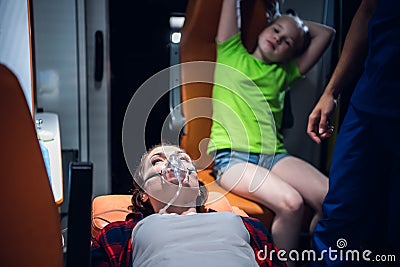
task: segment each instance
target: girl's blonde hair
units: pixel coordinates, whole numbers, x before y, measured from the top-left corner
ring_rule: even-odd
[[[289,16],[293,18],[297,24],[299,28],[300,28],[302,33],[303,41],[302,45],[296,50],[294,55],[295,57],[300,55],[304,53],[307,49],[311,42],[311,37],[308,26],[304,23],[304,22],[293,9],[288,9],[285,14],[287,16]]]

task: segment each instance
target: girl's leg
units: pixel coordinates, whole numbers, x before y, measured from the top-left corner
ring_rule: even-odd
[[[292,187],[275,174],[267,169],[250,163],[242,163],[238,163],[228,168],[224,173],[220,179],[220,183],[222,187],[244,197],[254,200],[270,208],[275,214],[272,226],[271,233],[278,248],[283,249],[287,252],[296,248],[300,231],[303,213],[303,197]]]
[[[314,209],[315,213],[310,225],[310,232],[313,232],[317,222],[322,216],[322,203],[328,191],[328,178],[310,164],[303,160],[292,156],[288,156],[277,162],[272,169],[272,172],[280,177],[284,181],[297,190],[304,199],[306,203]]]

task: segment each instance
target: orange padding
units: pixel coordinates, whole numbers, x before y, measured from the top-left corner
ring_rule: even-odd
[[[130,212],[128,208],[131,204],[131,195],[106,195],[102,196],[95,197],[92,203],[92,222],[91,233],[93,237],[96,236],[99,231],[111,222],[118,221],[124,221],[126,217]]]
[[[105,195],[94,198],[92,205],[92,222],[91,233],[93,237],[96,236],[98,232],[108,224],[112,222],[119,221],[124,221],[127,215],[131,212],[128,208],[131,204],[131,195]],[[217,192],[209,192],[209,202],[206,206],[206,208],[210,208],[217,211],[226,211],[233,212],[241,216],[248,216],[245,212],[237,207],[231,206],[228,200],[221,194]]]

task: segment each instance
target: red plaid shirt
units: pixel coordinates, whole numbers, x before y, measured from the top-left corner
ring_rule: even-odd
[[[141,214],[133,213],[128,215],[126,221],[114,222],[109,224],[101,230],[97,236],[92,240],[91,257],[91,267],[107,267],[111,266],[116,267],[127,266],[132,267],[132,246],[131,237],[132,231],[136,224],[143,218]],[[259,266],[263,267],[272,266],[276,267],[281,266],[287,266],[284,262],[279,261],[277,257],[278,248],[273,243],[272,238],[261,222],[256,219],[247,217],[241,217],[246,228],[250,235],[250,244],[254,251]],[[275,252],[271,255],[265,255],[265,251],[270,252],[275,249]]]

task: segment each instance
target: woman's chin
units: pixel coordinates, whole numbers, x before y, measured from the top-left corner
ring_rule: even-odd
[[[178,197],[176,197],[177,190],[178,186],[174,185],[170,190],[161,190],[157,192],[152,192],[151,197],[155,199],[159,202],[165,203],[165,205],[173,200],[174,200],[172,204],[172,205],[182,207],[192,207],[196,206],[196,201],[198,194],[199,190],[198,188],[190,187],[191,186],[186,187],[182,187],[181,191],[179,193]],[[176,198],[175,200],[173,199]]]

